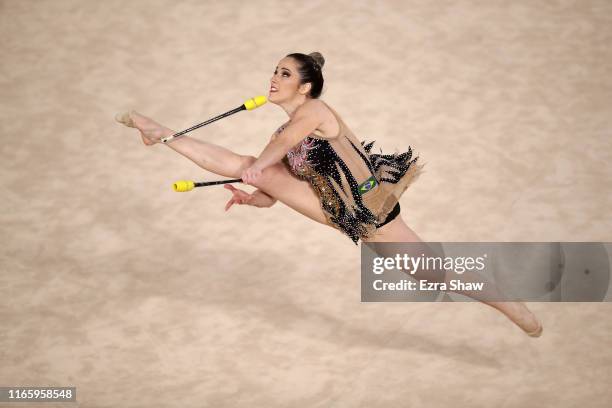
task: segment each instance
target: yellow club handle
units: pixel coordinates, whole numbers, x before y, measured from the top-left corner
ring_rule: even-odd
[[[247,110],[252,110],[257,108],[263,105],[267,102],[267,97],[261,95],[247,100],[244,104]]]
[[[173,184],[173,188],[175,192],[185,192],[190,191],[194,189],[195,185],[194,181],[180,180],[182,181],[178,181]]]

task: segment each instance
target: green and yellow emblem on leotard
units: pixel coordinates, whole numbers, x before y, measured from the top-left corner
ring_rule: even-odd
[[[358,190],[360,195],[364,195],[366,193],[370,191],[378,184],[376,179],[373,175],[371,177],[361,184],[359,185]]]

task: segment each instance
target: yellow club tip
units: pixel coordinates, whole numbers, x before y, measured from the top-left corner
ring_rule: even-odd
[[[182,180],[174,183],[173,184],[173,190],[176,192],[185,192],[190,191],[195,187],[195,183],[192,181]]]
[[[247,109],[248,110],[252,110],[257,108],[263,105],[267,102],[267,100],[266,96],[260,95],[259,95],[245,101],[244,105]]]

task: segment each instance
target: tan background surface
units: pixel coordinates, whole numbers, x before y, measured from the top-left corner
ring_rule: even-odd
[[[426,241],[611,241],[612,165],[612,3],[605,1],[253,1],[32,1],[0,0],[0,130],[1,134],[0,225],[2,236],[0,290],[0,385],[77,385],[80,406],[95,407],[389,407],[444,407],[607,406],[612,398],[611,304],[530,304],[546,325],[543,338],[530,339],[492,308],[474,303],[365,304],[359,302],[359,248],[335,230],[310,221],[280,204],[270,209],[235,207],[223,213],[229,192],[218,186],[178,195],[169,188],[178,179],[218,180],[164,146],[143,147],[135,131],[113,122],[114,113],[132,107],[178,131],[239,105],[245,98],[266,93],[274,66],[286,53],[320,51],[326,58],[324,99],[338,111],[359,138],[376,141],[385,152],[412,146],[428,164],[426,173],[402,196],[402,217]],[[273,104],[253,112],[240,113],[194,133],[196,137],[256,156],[286,114]]]

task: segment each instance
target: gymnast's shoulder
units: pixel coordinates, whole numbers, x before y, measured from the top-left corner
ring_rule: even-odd
[[[318,117],[324,120],[329,116],[330,112],[326,105],[322,100],[318,99],[308,99],[301,105],[297,109],[294,116],[313,116]]]

